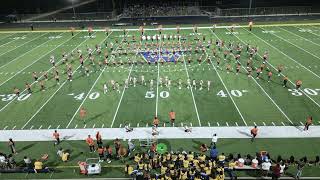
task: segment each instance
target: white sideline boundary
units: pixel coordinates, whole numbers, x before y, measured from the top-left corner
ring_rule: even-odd
[[[255,25],[252,27],[266,27],[293,26],[319,26],[320,24],[320,23],[295,23],[289,24],[285,23],[283,24],[267,24]],[[29,30],[25,31],[21,30],[11,31],[0,31],[0,33],[30,33],[49,32],[70,32],[70,30],[68,29],[60,30],[62,29],[58,30],[39,30],[31,31]],[[248,25],[239,25],[233,24],[235,25],[221,26],[202,26],[200,25],[196,28],[201,29],[221,29],[234,27],[235,28],[248,27]],[[124,29],[127,31],[139,31],[139,28],[125,28],[125,25],[124,28],[118,29],[120,28],[111,28],[108,30],[113,31],[123,31]],[[151,31],[157,31],[160,29],[156,28],[144,28],[144,30]],[[191,30],[194,28],[192,27],[180,27],[180,30]],[[162,30],[175,30],[178,28],[174,27],[171,27],[167,28],[162,28]],[[93,29],[93,32],[105,32],[105,29]],[[74,30],[77,32],[88,32],[88,30]]]
[[[242,126],[227,127],[222,126],[218,127],[193,127],[191,133],[186,133],[183,127],[159,127],[159,136],[152,136],[152,127],[136,128],[131,132],[126,132],[125,128],[107,128],[73,129],[60,129],[58,130],[63,140],[84,140],[89,135],[94,135],[98,130],[105,140],[111,140],[117,138],[125,140],[130,139],[151,139],[155,138],[160,139],[185,139],[208,138],[212,138],[212,134],[216,133],[221,138],[237,138],[242,139],[251,138],[250,131],[252,127]],[[304,126],[260,126],[257,138],[320,138],[320,126],[311,126],[308,131],[303,131]],[[9,138],[13,138],[16,141],[49,141],[53,140],[52,134],[55,129],[44,129],[38,130],[2,130],[0,133],[0,141],[7,142]]]

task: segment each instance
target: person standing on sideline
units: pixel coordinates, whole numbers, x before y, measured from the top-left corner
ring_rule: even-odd
[[[310,125],[312,124],[312,116],[309,116],[306,121],[304,129],[304,131],[308,130]]]
[[[86,142],[88,145],[90,150],[90,154],[91,153],[95,151],[95,147],[93,137],[92,139],[90,135],[88,135],[88,137],[86,138]]]
[[[135,146],[131,139],[129,139],[128,142],[128,155],[129,157],[134,150],[135,150]]]
[[[300,179],[301,175],[302,175],[302,171],[304,167],[304,163],[300,161],[298,164],[297,168],[297,172],[295,177],[296,179]]]
[[[54,146],[60,144],[60,135],[57,131],[56,129],[53,134],[53,137],[55,141],[54,144]]]
[[[9,148],[10,147],[12,154],[18,154],[15,147],[15,142],[11,139],[13,138],[10,138],[8,144]]]
[[[211,145],[212,145],[216,146],[217,140],[218,142],[218,137],[216,133],[214,134],[213,135]]]
[[[98,147],[103,145],[102,138],[102,137],[99,131],[96,133],[96,139]]]
[[[257,125],[256,127],[255,125],[253,129],[251,129],[251,134],[252,136],[251,141],[253,142],[257,135],[258,131]]]

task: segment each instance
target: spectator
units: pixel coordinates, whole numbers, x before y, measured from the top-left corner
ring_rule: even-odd
[[[36,173],[40,170],[44,169],[43,168],[43,164],[40,159],[37,159],[34,163],[34,169]]]
[[[280,171],[281,171],[280,164],[278,163],[273,167],[272,172],[272,179],[279,179],[281,174]]]
[[[114,142],[116,153],[117,159],[119,156],[119,151],[121,144],[120,140],[117,138],[114,140]]]
[[[201,153],[208,151],[208,148],[206,144],[201,144],[200,148],[200,152],[203,152]]]
[[[89,134],[86,140],[87,145],[88,144],[90,151],[90,153],[95,152],[94,140],[92,139],[90,135]]]
[[[220,166],[224,166],[225,160],[226,158],[223,152],[222,154],[218,156],[218,159]]]
[[[0,163],[5,163],[6,162],[6,158],[5,154],[1,153],[0,154]]]
[[[99,145],[98,148],[97,152],[98,151],[99,158],[99,162],[103,162],[105,157],[105,153],[106,149],[101,145]]]
[[[210,156],[211,160],[216,160],[218,155],[218,151],[215,146],[213,146],[210,151]]]
[[[280,174],[282,175],[286,174],[285,173],[286,166],[284,162],[281,162],[280,165]]]
[[[70,154],[68,150],[64,151],[63,152],[61,158],[63,162],[67,162],[69,160]]]
[[[260,168],[262,168],[263,176],[267,176],[270,170],[271,164],[269,160],[266,161],[262,163],[262,167]]]
[[[57,152],[57,155],[60,157],[62,157],[63,151],[62,147],[61,149],[60,147]]]
[[[295,177],[296,179],[300,179],[301,175],[302,175],[302,171],[304,167],[304,163],[300,161],[298,164],[297,168],[297,172]]]
[[[31,163],[32,163],[30,158],[26,156],[24,156],[24,161],[23,159],[25,167],[27,168],[31,168],[32,167]]]
[[[108,145],[106,147],[106,159],[108,163],[111,163],[112,153],[112,147]]]
[[[8,159],[8,164],[10,168],[15,168],[16,166],[16,162],[12,154],[9,154]]]
[[[212,143],[215,147],[218,140],[218,138],[217,134],[213,134],[212,141],[211,145]]]
[[[129,139],[128,142],[128,156],[132,155],[131,154],[131,152],[135,151],[135,146],[131,139]]]
[[[244,162],[245,165],[251,165],[252,161],[252,158],[250,154],[247,154],[247,155]]]
[[[54,146],[60,144],[60,135],[57,131],[56,129],[53,134],[53,137],[55,141],[54,144]]]
[[[101,133],[100,135],[99,130],[96,134],[97,145],[100,146],[102,146],[103,145]]]
[[[10,138],[8,143],[8,147],[9,146],[12,153],[13,154],[18,154],[15,147],[15,142],[11,139],[13,138]]]

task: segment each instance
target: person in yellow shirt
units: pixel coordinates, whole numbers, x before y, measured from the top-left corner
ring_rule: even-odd
[[[193,161],[194,157],[193,152],[192,154],[191,150],[187,156],[189,161]]]
[[[225,160],[226,158],[223,152],[222,154],[218,156],[219,165],[222,166],[224,166]]]
[[[63,162],[67,162],[69,160],[70,154],[70,153],[66,151],[65,150],[62,154],[61,158]]]
[[[180,179],[183,180],[187,180],[188,178],[188,174],[186,170],[181,170],[180,173]]]
[[[131,175],[132,174],[134,169],[133,168],[133,167],[128,164],[127,164],[125,168],[125,173],[126,171],[128,175]]]
[[[189,163],[187,156],[183,161],[183,166],[184,168],[188,168],[189,166],[190,161]]]
[[[161,167],[161,170],[160,172],[163,176],[165,174],[168,168],[167,169],[167,164],[163,164]]]
[[[201,155],[197,158],[201,161],[205,161],[206,157],[207,156],[203,154]]]
[[[35,161],[34,164],[34,168],[37,172],[37,170],[42,170],[43,168],[43,161],[42,163],[39,159]]]
[[[138,163],[141,159],[140,155],[138,154],[137,153],[134,157],[135,164],[136,163]]]

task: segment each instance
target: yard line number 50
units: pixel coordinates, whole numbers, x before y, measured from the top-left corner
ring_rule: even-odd
[[[147,91],[145,95],[145,98],[152,99],[150,98],[155,98],[155,94],[154,91]],[[168,91],[161,91],[159,94],[160,97],[163,98],[168,98],[170,94],[169,93]]]

